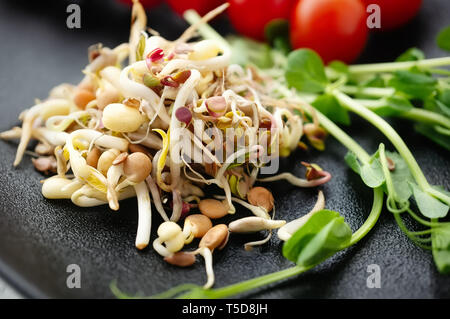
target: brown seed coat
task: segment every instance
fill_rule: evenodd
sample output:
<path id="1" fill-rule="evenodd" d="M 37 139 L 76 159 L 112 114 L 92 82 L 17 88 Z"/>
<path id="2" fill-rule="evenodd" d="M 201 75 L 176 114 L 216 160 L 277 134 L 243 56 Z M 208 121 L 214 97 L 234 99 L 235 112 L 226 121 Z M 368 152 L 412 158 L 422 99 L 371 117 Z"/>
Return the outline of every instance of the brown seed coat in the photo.
<path id="1" fill-rule="evenodd" d="M 114 89 L 107 89 L 99 94 L 97 98 L 97 107 L 99 110 L 103 110 L 107 105 L 118 102 L 120 100 L 120 96 L 118 91 Z"/>
<path id="2" fill-rule="evenodd" d="M 139 152 L 135 152 L 128 156 L 125 162 L 123 167 L 124 173 L 130 181 L 138 183 L 144 180 L 148 176 L 149 176 L 152 170 L 152 163 L 147 155 L 143 153 Z"/>
<path id="3" fill-rule="evenodd" d="M 195 263 L 196 258 L 194 254 L 192 254 L 184 252 L 177 252 L 173 254 L 164 258 L 164 260 L 170 264 L 181 267 L 186 267 L 190 266 Z"/>
<path id="4" fill-rule="evenodd" d="M 214 199 L 204 199 L 200 201 L 199 205 L 199 209 L 202 214 L 212 219 L 217 219 L 226 216 L 228 213 L 228 209 L 226 205 L 222 202 L 218 200 Z"/>
<path id="5" fill-rule="evenodd" d="M 210 250 L 214 250 L 216 248 L 222 249 L 225 245 L 228 239 L 229 233 L 227 225 L 223 224 L 220 224 L 213 227 L 204 235 L 199 244 L 199 247 L 206 247 L 210 249 Z"/>
<path id="6" fill-rule="evenodd" d="M 81 109 L 85 109 L 86 105 L 91 101 L 95 99 L 95 95 L 90 91 L 85 89 L 77 89 L 75 94 L 74 97 L 74 102 L 77 106 L 77 107 Z"/>
<path id="7" fill-rule="evenodd" d="M 266 212 L 270 212 L 273 208 L 274 203 L 274 199 L 272 193 L 267 189 L 263 187 L 254 187 L 248 192 L 247 196 L 248 202 L 252 205 L 264 208 Z"/>
<path id="8" fill-rule="evenodd" d="M 124 162 L 125 162 L 125 161 L 128 157 L 128 153 L 124 152 L 120 154 L 113 160 L 112 165 L 118 165 Z"/>
<path id="9" fill-rule="evenodd" d="M 93 147 L 89 153 L 87 154 L 86 161 L 89 166 L 96 168 L 98 164 L 98 161 L 102 153 L 101 150 L 96 147 Z"/>
<path id="10" fill-rule="evenodd" d="M 185 220 L 185 224 L 189 223 L 192 225 L 191 230 L 195 238 L 200 238 L 204 236 L 212 227 L 212 223 L 210 219 L 206 216 L 201 214 L 193 214 L 188 216 L 187 216 Z"/>

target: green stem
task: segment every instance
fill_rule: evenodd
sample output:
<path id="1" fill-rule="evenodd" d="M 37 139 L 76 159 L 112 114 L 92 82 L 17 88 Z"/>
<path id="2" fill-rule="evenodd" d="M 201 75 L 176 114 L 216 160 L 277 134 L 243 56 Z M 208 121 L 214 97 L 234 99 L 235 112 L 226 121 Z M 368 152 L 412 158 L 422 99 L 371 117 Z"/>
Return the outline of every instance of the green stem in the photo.
<path id="1" fill-rule="evenodd" d="M 358 158 L 361 162 L 366 163 L 370 160 L 370 155 L 353 139 L 333 122 L 320 112 L 318 110 L 314 109 L 318 118 L 319 122 L 328 132 L 331 135 L 336 139 L 350 151 L 354 153 Z"/>
<path id="2" fill-rule="evenodd" d="M 444 127 L 450 129 L 450 118 L 449 118 L 438 113 L 423 109 L 419 108 L 413 108 L 410 110 L 400 114 L 400 118 L 401 117 L 419 122 L 427 123 L 428 124 L 439 125 Z"/>
<path id="3" fill-rule="evenodd" d="M 251 290 L 301 274 L 316 266 L 316 265 L 305 267 L 297 266 L 286 269 L 241 282 L 221 288 L 216 289 L 209 291 L 208 296 L 215 298 L 224 298 Z M 378 220 L 382 210 L 383 204 L 383 198 L 384 194 L 381 187 L 374 189 L 373 205 L 368 217 L 364 223 L 358 230 L 354 232 L 348 245 L 342 248 L 343 249 L 350 247 L 358 242 L 373 228 Z"/>
<path id="4" fill-rule="evenodd" d="M 432 234 L 433 230 L 431 229 L 426 229 L 428 230 L 418 231 L 410 231 L 410 234 L 417 236 L 427 235 Z"/>
<path id="5" fill-rule="evenodd" d="M 296 266 L 283 270 L 265 275 L 231 285 L 221 288 L 215 289 L 211 293 L 212 298 L 224 298 L 244 292 L 264 286 L 287 278 L 301 274 L 314 267 L 315 266 L 304 267 Z"/>
<path id="6" fill-rule="evenodd" d="M 443 69 L 429 69 L 430 72 L 434 74 L 437 74 L 446 76 L 450 76 L 450 71 Z"/>
<path id="7" fill-rule="evenodd" d="M 437 125 L 450 129 L 450 118 L 435 112 L 420 108 L 412 108 L 409 110 L 394 116 L 428 124 Z M 383 99 L 374 100 L 372 99 L 353 99 L 357 102 L 375 112 L 376 110 L 385 106 L 387 102 Z"/>
<path id="8" fill-rule="evenodd" d="M 386 186 L 388 195 L 388 201 L 392 196 L 393 202 L 393 208 L 397 209 L 396 201 L 397 195 L 394 186 L 392 178 L 388 167 L 387 158 L 385 154 L 385 147 L 382 142 L 379 147 L 379 155 L 380 161 L 385 179 Z M 422 231 L 409 231 L 406 227 L 401 221 L 400 212 L 392 212 L 395 216 L 396 221 L 399 225 L 402 231 L 404 231 L 407 236 L 413 240 L 416 244 L 429 241 L 429 239 L 417 238 L 416 236 L 426 235 L 431 233 L 433 231 L 430 229 Z"/>
<path id="9" fill-rule="evenodd" d="M 303 267 L 297 266 L 266 275 L 255 278 L 225 287 L 212 290 L 209 292 L 211 297 L 218 298 L 223 298 L 238 294 L 247 291 L 303 273 L 316 266 Z M 317 110 L 313 110 L 316 112 L 319 121 L 322 126 L 343 145 L 357 156 L 361 162 L 365 163 L 370 160 L 370 155 L 357 143 L 334 123 Z M 343 248 L 353 245 L 362 239 L 375 225 L 381 213 L 384 193 L 380 187 L 374 190 L 373 205 L 368 217 L 365 222 L 352 236 L 349 245 Z M 214 38 L 220 40 L 226 41 L 208 25 L 199 28 L 199 33 L 206 38 Z M 194 12 L 185 14 L 185 19 L 192 24 L 201 18 Z"/>
<path id="10" fill-rule="evenodd" d="M 345 94 L 335 89 L 332 94 L 341 102 L 341 104 L 351 111 L 357 114 L 365 119 L 380 130 L 391 142 L 406 162 L 416 182 L 422 190 L 444 202 L 448 205 L 450 205 L 450 196 L 447 195 L 431 187 L 425 177 L 417 162 L 411 152 L 402 139 L 394 129 L 382 118 Z"/>
<path id="11" fill-rule="evenodd" d="M 391 88 L 366 87 L 361 87 L 348 85 L 344 85 L 339 88 L 340 91 L 351 95 L 359 94 L 363 94 L 369 96 L 382 98 L 383 97 L 388 97 L 392 96 L 395 92 L 395 89 Z"/>
<path id="12" fill-rule="evenodd" d="M 425 226 L 430 227 L 436 227 L 440 226 L 441 223 L 431 222 L 429 222 L 421 218 L 410 209 L 409 208 L 405 211 L 407 211 L 411 217 L 419 223 Z"/>
<path id="13" fill-rule="evenodd" d="M 327 90 L 327 92 L 338 88 L 343 86 L 348 80 L 347 76 L 346 75 L 342 75 L 344 76 L 341 76 L 334 82 L 328 85 Z"/>
<path id="14" fill-rule="evenodd" d="M 424 245 L 407 229 L 403 222 L 399 213 L 393 213 L 395 219 L 399 227 L 402 231 L 402 232 L 406 234 L 409 239 L 413 241 L 416 245 L 424 249 L 429 249 L 432 247 L 425 245 Z"/>
<path id="15" fill-rule="evenodd" d="M 448 65 L 450 65 L 450 57 L 445 57 L 441 58 L 437 58 L 415 61 L 384 63 L 352 65 L 348 68 L 351 74 L 378 73 L 392 72 L 402 70 L 407 70 L 413 67 L 424 68 L 433 68 Z"/>
<path id="16" fill-rule="evenodd" d="M 443 135 L 450 136 L 450 129 L 445 128 L 440 126 L 436 126 L 435 125 L 434 130 L 437 132 Z"/>
<path id="17" fill-rule="evenodd" d="M 350 242 L 347 247 L 351 246 L 355 244 L 361 240 L 374 226 L 378 220 L 382 210 L 384 193 L 381 187 L 374 189 L 374 195 L 372 208 L 370 213 L 368 217 L 362 226 L 358 230 L 354 232 L 351 238 Z"/>
<path id="18" fill-rule="evenodd" d="M 392 196 L 393 200 L 396 201 L 397 194 L 396 194 L 394 186 L 390 172 L 388 166 L 387 159 L 385 153 L 385 146 L 382 142 L 379 146 L 379 155 L 380 161 L 385 179 L 386 186 L 389 200 L 389 196 Z"/>
<path id="19" fill-rule="evenodd" d="M 350 151 L 354 153 L 362 163 L 368 163 L 371 157 L 360 145 L 333 122 L 320 112 L 318 110 L 314 109 L 320 124 L 323 127 L 336 139 Z M 350 241 L 347 247 L 353 245 L 362 239 L 375 225 L 381 213 L 383 205 L 383 200 L 384 194 L 381 188 L 374 189 L 373 205 L 368 217 L 363 225 L 358 230 L 354 232 Z"/>
<path id="20" fill-rule="evenodd" d="M 430 187 L 424 175 L 409 149 L 395 130 L 382 118 L 345 94 L 335 89 L 332 94 L 349 110 L 359 115 L 371 123 L 381 131 L 392 143 L 407 163 L 416 181 L 422 190 L 426 190 Z"/>
<path id="21" fill-rule="evenodd" d="M 431 187 L 428 189 L 427 190 L 428 194 L 429 194 L 439 199 L 445 203 L 445 204 L 450 205 L 450 196 L 447 195 Z"/>

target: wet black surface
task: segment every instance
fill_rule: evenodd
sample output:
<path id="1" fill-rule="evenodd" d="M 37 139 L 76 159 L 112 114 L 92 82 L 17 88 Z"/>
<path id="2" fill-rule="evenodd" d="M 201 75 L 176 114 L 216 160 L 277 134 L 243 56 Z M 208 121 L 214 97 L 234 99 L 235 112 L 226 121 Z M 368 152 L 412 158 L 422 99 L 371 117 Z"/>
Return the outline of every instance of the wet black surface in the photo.
<path id="1" fill-rule="evenodd" d="M 203 265 L 200 261 L 189 269 L 180 269 L 167 265 L 151 248 L 140 252 L 133 248 L 137 221 L 135 200 L 124 201 L 119 212 L 113 212 L 104 207 L 85 209 L 73 206 L 70 201 L 51 201 L 44 199 L 40 193 L 40 180 L 44 177 L 33 169 L 28 156 L 17 169 L 11 168 L 17 144 L 0 142 L 0 273 L 26 296 L 37 297 L 101 298 L 112 297 L 108 286 L 112 280 L 117 280 L 120 287 L 127 292 L 157 293 L 184 282 L 202 284 L 205 280 Z M 47 1 L 0 1 L 0 115 L 0 130 L 5 130 L 16 124 L 18 113 L 33 104 L 34 98 L 45 98 L 52 87 L 62 82 L 76 83 L 83 77 L 80 71 L 87 62 L 86 49 L 90 45 L 101 41 L 109 47 L 128 41 L 129 13 L 126 7 L 112 5 L 112 1 L 78 1 L 82 9 L 82 27 L 79 31 L 66 29 L 66 1 L 48 2 L 48 10 L 43 5 Z M 254 292 L 246 296 L 256 298 L 425 298 L 450 297 L 450 278 L 439 275 L 434 266 L 431 254 L 413 245 L 398 228 L 389 212 L 384 210 L 378 224 L 364 240 L 308 273 Z M 324 187 L 328 208 L 341 212 L 353 229 L 357 229 L 363 222 L 371 207 L 372 194 L 344 164 L 345 149 L 333 139 L 329 139 L 326 152 L 298 152 L 283 163 L 283 167 L 299 175 L 303 173 L 299 160 L 316 162 L 333 174 L 333 180 Z M 434 37 L 440 28 L 449 23 L 450 2 L 446 1 L 427 0 L 421 13 L 409 26 L 386 35 L 374 34 L 360 62 L 391 60 L 410 46 L 420 47 L 431 57 L 445 55 L 434 46 Z M 289 267 L 291 263 L 282 258 L 281 245 L 276 236 L 266 245 L 251 252 L 245 252 L 242 245 L 247 241 L 263 237 L 233 235 L 227 248 L 215 254 L 216 288 Z M 408 143 L 430 182 L 450 188 L 449 153 L 414 133 L 409 122 L 395 121 L 394 125 Z M 270 185 L 276 195 L 277 215 L 288 220 L 305 213 L 314 205 L 316 190 L 296 189 L 278 183 Z M 169 38 L 174 38 L 182 32 L 185 24 L 162 7 L 149 14 L 149 25 Z M 379 142 L 387 142 L 380 134 L 365 123 L 355 119 L 351 128 L 345 129 L 370 152 L 375 151 Z M 68 289 L 66 285 L 68 264 L 79 264 L 82 276 L 80 289 Z M 379 264 L 381 271 L 381 289 L 366 288 L 367 267 L 371 264 Z M 223 31 L 231 29 L 222 21 L 217 21 Z M 153 222 L 156 226 L 161 220 L 155 213 Z M 247 211 L 239 210 L 239 214 L 246 215 Z"/>

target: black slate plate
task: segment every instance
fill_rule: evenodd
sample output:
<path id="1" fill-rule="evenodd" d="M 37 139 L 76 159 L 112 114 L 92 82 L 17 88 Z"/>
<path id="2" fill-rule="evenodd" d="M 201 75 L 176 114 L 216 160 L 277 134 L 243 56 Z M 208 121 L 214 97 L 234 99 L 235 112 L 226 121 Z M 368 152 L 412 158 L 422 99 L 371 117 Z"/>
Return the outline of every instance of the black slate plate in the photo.
<path id="1" fill-rule="evenodd" d="M 25 296 L 41 297 L 97 298 L 112 297 L 108 286 L 115 278 L 123 290 L 131 293 L 141 291 L 145 294 L 153 294 L 185 282 L 202 284 L 205 280 L 202 262 L 188 269 L 180 269 L 168 266 L 151 248 L 139 253 L 133 246 L 137 220 L 136 205 L 132 199 L 124 202 L 119 213 L 114 213 L 103 207 L 84 209 L 73 206 L 69 201 L 48 201 L 41 196 L 39 182 L 43 177 L 34 170 L 28 157 L 16 170 L 12 168 L 16 144 L 0 142 L 0 273 Z M 18 114 L 33 103 L 34 98 L 45 98 L 51 87 L 62 82 L 75 83 L 81 79 L 80 71 L 87 61 L 85 53 L 88 46 L 100 41 L 111 47 L 127 40 L 130 14 L 126 8 L 108 1 L 72 1 L 82 4 L 82 27 L 79 31 L 66 29 L 66 6 L 71 2 L 59 1 L 0 1 L 0 110 L 0 130 L 5 130 L 16 124 Z M 245 296 L 258 298 L 450 298 L 450 279 L 437 273 L 430 253 L 414 246 L 399 230 L 389 212 L 383 211 L 380 221 L 370 234 L 354 247 L 340 254 L 308 273 L 254 292 Z M 302 174 L 299 160 L 318 162 L 335 176 L 324 188 L 328 207 L 342 213 L 354 230 L 362 224 L 370 209 L 372 194 L 344 164 L 345 149 L 333 139 L 329 139 L 326 153 L 298 152 L 282 164 L 284 168 Z M 389 61 L 411 46 L 419 46 L 431 57 L 445 55 L 435 47 L 434 38 L 440 28 L 448 24 L 449 1 L 427 0 L 420 14 L 411 24 L 395 32 L 374 35 L 359 62 Z M 246 253 L 241 245 L 256 236 L 233 236 L 225 251 L 215 253 L 216 286 L 219 287 L 292 266 L 281 256 L 279 239 L 274 238 L 266 246 Z M 430 182 L 450 188 L 449 153 L 413 132 L 411 124 L 397 120 L 394 124 L 408 143 Z M 291 188 L 278 183 L 270 186 L 276 195 L 277 215 L 289 220 L 308 211 L 315 201 L 316 191 Z M 149 24 L 167 37 L 173 38 L 181 33 L 186 25 L 163 6 L 149 15 Z M 360 120 L 354 119 L 352 127 L 346 130 L 372 153 L 380 142 L 387 142 L 379 133 Z M 82 274 L 81 289 L 68 289 L 66 285 L 68 264 L 79 264 Z M 370 289 L 366 287 L 367 267 L 371 264 L 379 264 L 381 271 L 381 289 Z M 225 33 L 231 28 L 223 21 L 217 21 L 217 26 Z M 155 215 L 154 224 L 160 223 L 159 217 Z M 248 214 L 243 209 L 239 214 Z"/>

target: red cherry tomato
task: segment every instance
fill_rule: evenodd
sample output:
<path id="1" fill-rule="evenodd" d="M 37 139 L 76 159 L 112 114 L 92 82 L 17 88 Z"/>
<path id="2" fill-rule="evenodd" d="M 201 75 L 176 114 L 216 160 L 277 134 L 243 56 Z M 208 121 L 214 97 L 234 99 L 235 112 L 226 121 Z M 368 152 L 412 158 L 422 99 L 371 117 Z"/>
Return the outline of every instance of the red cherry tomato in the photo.
<path id="1" fill-rule="evenodd" d="M 357 58 L 363 49 L 367 40 L 368 30 L 366 23 L 367 16 L 365 7 L 360 0 L 299 0 L 293 11 L 290 22 L 290 37 L 293 48 L 309 48 L 314 50 L 321 56 L 325 63 L 335 60 L 340 60 L 347 63 L 350 63 Z"/>
<path id="2" fill-rule="evenodd" d="M 229 0 L 230 6 L 228 10 L 229 17 L 233 26 L 240 34 L 259 40 L 264 40 L 264 29 L 267 23 L 275 19 L 289 19 L 291 10 L 295 3 L 295 0 Z"/>
<path id="3" fill-rule="evenodd" d="M 140 2 L 143 6 L 145 8 L 151 8 L 156 6 L 162 2 L 162 0 L 140 0 Z M 133 3 L 133 1 L 131 0 L 118 0 L 121 2 L 127 4 L 131 6 Z"/>
<path id="4" fill-rule="evenodd" d="M 371 4 L 376 4 L 380 6 L 381 22 L 381 29 L 386 30 L 393 29 L 403 25 L 416 16 L 416 15 L 420 9 L 423 0 L 364 0 L 364 2 L 367 6 Z"/>
<path id="5" fill-rule="evenodd" d="M 198 14 L 202 16 L 219 6 L 226 1 L 223 0 L 167 0 L 168 3 L 173 10 L 181 16 L 186 10 L 190 9 L 194 9 Z"/>

